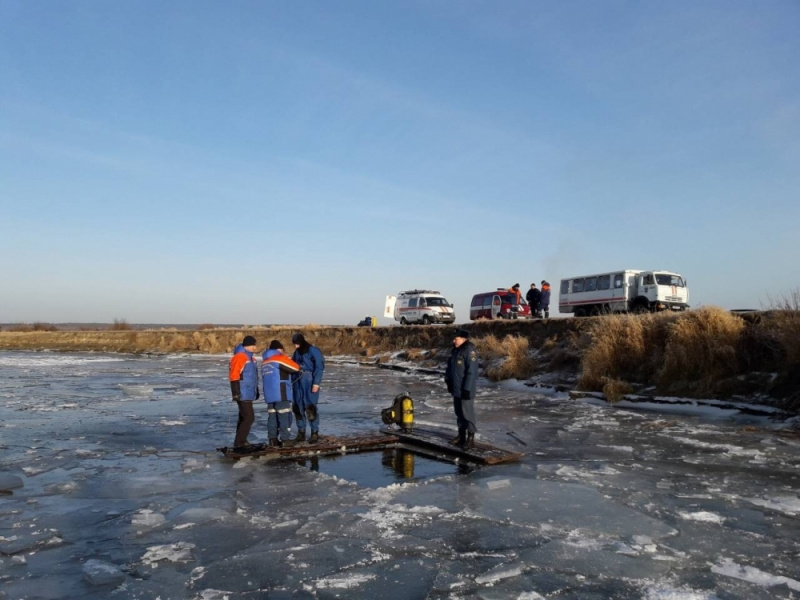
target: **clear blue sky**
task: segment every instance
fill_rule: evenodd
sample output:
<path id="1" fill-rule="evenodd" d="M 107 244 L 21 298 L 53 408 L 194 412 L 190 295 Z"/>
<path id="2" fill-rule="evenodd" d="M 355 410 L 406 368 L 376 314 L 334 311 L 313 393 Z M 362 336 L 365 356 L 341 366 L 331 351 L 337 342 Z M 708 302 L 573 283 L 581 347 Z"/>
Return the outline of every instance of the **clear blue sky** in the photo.
<path id="1" fill-rule="evenodd" d="M 800 286 L 800 4 L 796 0 L 692 2 L 368 1 L 96 1 L 42 2 L 0 0 L 0 322 L 109 322 L 116 318 L 133 323 L 301 323 L 354 324 L 366 314 L 381 314 L 385 295 L 414 287 L 438 288 L 455 304 L 459 321 L 466 321 L 471 294 L 519 282 L 526 288 L 530 283 L 619 268 L 670 269 L 688 277 L 693 305 L 760 308 L 771 296 L 787 295 Z"/>

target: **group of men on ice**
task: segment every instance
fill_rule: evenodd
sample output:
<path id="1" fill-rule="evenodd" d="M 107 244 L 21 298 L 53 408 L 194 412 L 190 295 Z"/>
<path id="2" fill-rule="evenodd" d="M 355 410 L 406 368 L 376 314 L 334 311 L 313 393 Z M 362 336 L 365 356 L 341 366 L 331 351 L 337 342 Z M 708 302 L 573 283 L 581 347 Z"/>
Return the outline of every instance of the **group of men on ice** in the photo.
<path id="1" fill-rule="evenodd" d="M 317 407 L 325 363 L 321 350 L 307 342 L 302 334 L 296 333 L 291 337 L 296 350 L 289 359 L 280 340 L 273 340 L 263 354 L 260 370 L 256 359 L 257 341 L 253 336 L 245 336 L 241 344 L 237 345 L 230 362 L 229 377 L 233 401 L 237 403 L 239 413 L 233 449 L 234 453 L 245 454 L 258 448 L 250 444 L 247 439 L 255 419 L 253 403 L 260 398 L 260 387 L 263 391 L 268 413 L 267 427 L 270 447 L 287 447 L 306 441 L 306 420 L 309 424 L 311 433 L 307 443 L 314 444 L 319 441 L 319 418 Z M 289 439 L 292 420 L 294 414 L 298 430 L 297 438 Z"/>
<path id="2" fill-rule="evenodd" d="M 239 411 L 233 453 L 245 454 L 261 448 L 249 443 L 247 439 L 255 419 L 253 403 L 260 398 L 260 386 L 268 409 L 268 427 L 269 447 L 290 447 L 306 440 L 306 420 L 310 426 L 311 433 L 307 443 L 314 444 L 319 441 L 319 415 L 317 407 L 325 362 L 320 350 L 307 342 L 302 334 L 296 333 L 292 337 L 295 350 L 291 358 L 287 357 L 280 340 L 273 340 L 263 354 L 260 370 L 255 355 L 257 343 L 253 336 L 245 336 L 241 344 L 237 345 L 230 362 L 229 377 L 233 400 L 237 403 Z M 476 428 L 474 403 L 478 373 L 478 356 L 476 347 L 469 340 L 469 331 L 460 328 L 455 331 L 452 351 L 445 374 L 445 381 L 448 391 L 452 396 L 459 434 L 449 443 L 465 448 L 474 448 Z M 289 438 L 293 414 L 296 420 L 298 433 L 294 439 Z"/>

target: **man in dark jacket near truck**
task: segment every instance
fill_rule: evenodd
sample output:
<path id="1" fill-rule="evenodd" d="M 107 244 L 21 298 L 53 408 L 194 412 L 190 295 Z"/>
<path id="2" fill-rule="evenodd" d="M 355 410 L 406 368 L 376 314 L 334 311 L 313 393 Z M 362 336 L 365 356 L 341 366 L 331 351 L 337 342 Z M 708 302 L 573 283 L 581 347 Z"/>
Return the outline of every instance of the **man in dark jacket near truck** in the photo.
<path id="1" fill-rule="evenodd" d="M 526 300 L 529 304 L 532 318 L 541 318 L 540 311 L 541 292 L 537 288 L 536 283 L 531 283 L 530 288 L 526 295 Z"/>
<path id="2" fill-rule="evenodd" d="M 452 354 L 448 362 L 445 377 L 445 381 L 448 391 L 453 397 L 453 403 L 458 425 L 458 436 L 449 442 L 464 448 L 474 448 L 474 436 L 477 430 L 475 422 L 474 402 L 478 372 L 478 357 L 476 348 L 468 339 L 470 334 L 467 330 L 459 328 L 455 332 Z"/>

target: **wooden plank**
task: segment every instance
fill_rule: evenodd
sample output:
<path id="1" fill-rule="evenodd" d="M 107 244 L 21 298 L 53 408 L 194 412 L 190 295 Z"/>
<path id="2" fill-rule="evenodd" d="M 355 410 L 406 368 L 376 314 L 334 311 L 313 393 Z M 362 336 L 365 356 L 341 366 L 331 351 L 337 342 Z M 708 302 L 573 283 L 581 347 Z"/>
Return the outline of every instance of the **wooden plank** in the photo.
<path id="1" fill-rule="evenodd" d="M 233 453 L 229 447 L 222 447 L 217 449 L 227 458 L 238 460 L 245 458 L 263 458 L 267 460 L 307 458 L 308 457 L 337 455 L 399 447 L 449 460 L 459 459 L 479 464 L 490 465 L 516 461 L 522 458 L 523 454 L 509 451 L 484 442 L 476 441 L 475 448 L 465 449 L 450 444 L 449 441 L 455 433 L 416 428 L 411 432 L 404 432 L 398 429 L 384 429 L 378 434 L 355 436 L 321 436 L 319 442 L 313 445 L 306 443 L 287 448 L 266 447 L 246 454 Z"/>
<path id="2" fill-rule="evenodd" d="M 482 442 L 476 440 L 475 447 L 470 449 L 464 449 L 450 444 L 449 441 L 457 432 L 448 432 L 417 428 L 414 428 L 412 432 L 404 432 L 400 430 L 382 430 L 388 435 L 395 435 L 405 447 L 412 449 L 415 445 L 434 449 L 446 455 L 455 456 L 475 463 L 491 465 L 520 460 L 524 455 Z"/>
<path id="3" fill-rule="evenodd" d="M 265 457 L 269 459 L 286 459 L 354 453 L 366 450 L 376 450 L 396 447 L 399 439 L 390 432 L 363 436 L 345 436 L 341 437 L 329 436 L 320 436 L 320 441 L 313 445 L 306 442 L 290 447 L 282 448 L 268 447 L 245 454 L 234 453 L 231 448 L 227 447 L 216 448 L 226 457 L 236 460 L 246 458 Z"/>

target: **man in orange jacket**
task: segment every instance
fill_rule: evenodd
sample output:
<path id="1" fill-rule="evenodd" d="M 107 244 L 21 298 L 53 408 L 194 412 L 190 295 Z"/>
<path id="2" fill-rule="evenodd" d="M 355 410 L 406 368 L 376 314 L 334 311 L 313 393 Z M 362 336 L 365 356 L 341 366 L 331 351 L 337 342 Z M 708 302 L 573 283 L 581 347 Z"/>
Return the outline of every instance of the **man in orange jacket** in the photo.
<path id="1" fill-rule="evenodd" d="M 232 450 L 237 453 L 246 453 L 252 448 L 247 439 L 255 419 L 253 402 L 259 398 L 258 375 L 257 363 L 253 354 L 256 350 L 256 339 L 249 335 L 244 337 L 243 342 L 235 347 L 229 368 L 229 378 L 233 402 L 237 403 L 239 411 L 235 438 Z"/>

